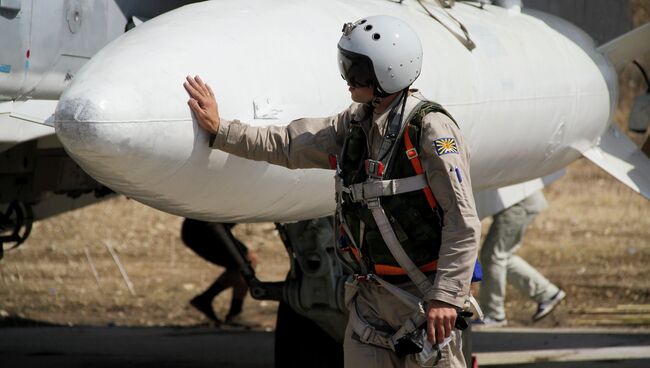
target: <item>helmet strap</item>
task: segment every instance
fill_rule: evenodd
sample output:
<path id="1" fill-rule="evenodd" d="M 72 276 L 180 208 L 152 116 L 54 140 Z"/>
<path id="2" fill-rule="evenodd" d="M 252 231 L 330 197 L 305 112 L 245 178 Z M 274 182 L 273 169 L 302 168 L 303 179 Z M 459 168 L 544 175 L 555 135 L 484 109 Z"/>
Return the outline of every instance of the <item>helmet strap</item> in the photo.
<path id="1" fill-rule="evenodd" d="M 373 108 L 373 109 L 375 108 L 383 101 L 384 97 L 379 96 L 375 95 L 370 103 L 370 104 Z"/>
<path id="2" fill-rule="evenodd" d="M 380 87 L 376 86 L 374 88 L 373 99 L 370 104 L 374 107 L 373 108 L 378 106 L 383 100 L 386 97 L 390 96 L 391 94 L 384 92 Z"/>

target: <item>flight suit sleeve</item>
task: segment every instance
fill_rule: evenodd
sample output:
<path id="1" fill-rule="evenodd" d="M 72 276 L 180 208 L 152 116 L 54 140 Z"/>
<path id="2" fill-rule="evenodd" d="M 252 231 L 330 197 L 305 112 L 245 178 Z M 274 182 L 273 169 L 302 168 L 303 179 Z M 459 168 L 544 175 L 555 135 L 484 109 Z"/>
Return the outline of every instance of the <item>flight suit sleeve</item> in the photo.
<path id="1" fill-rule="evenodd" d="M 335 155 L 341 152 L 347 125 L 356 107 L 353 103 L 351 107 L 335 116 L 324 118 L 306 118 L 295 120 L 285 126 L 275 126 L 255 127 L 236 120 L 229 121 L 222 119 L 217 133 L 211 137 L 210 142 L 211 147 L 242 157 L 258 161 L 264 161 L 292 169 L 303 168 L 330 168 L 329 155 Z"/>
<path id="2" fill-rule="evenodd" d="M 424 117 L 420 147 L 422 154 L 422 163 L 430 187 L 443 213 L 442 237 L 436 276 L 433 291 L 427 295 L 427 299 L 442 301 L 460 308 L 466 307 L 473 270 L 476 261 L 480 236 L 480 221 L 477 215 L 472 190 L 470 174 L 470 152 L 459 129 L 451 119 L 442 113 L 430 113 Z"/>

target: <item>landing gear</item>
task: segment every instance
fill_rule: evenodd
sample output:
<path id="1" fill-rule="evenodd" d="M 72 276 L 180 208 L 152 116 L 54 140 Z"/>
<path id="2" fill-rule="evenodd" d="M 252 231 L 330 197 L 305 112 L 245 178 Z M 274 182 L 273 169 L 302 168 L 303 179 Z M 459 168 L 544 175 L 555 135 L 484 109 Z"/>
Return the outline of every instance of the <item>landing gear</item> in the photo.
<path id="1" fill-rule="evenodd" d="M 5 250 L 14 249 L 23 243 L 28 237 L 31 231 L 33 222 L 33 213 L 30 205 L 15 201 L 9 205 L 4 213 L 0 213 L 0 259 L 2 259 Z M 9 244 L 9 247 L 5 249 L 5 244 Z"/>

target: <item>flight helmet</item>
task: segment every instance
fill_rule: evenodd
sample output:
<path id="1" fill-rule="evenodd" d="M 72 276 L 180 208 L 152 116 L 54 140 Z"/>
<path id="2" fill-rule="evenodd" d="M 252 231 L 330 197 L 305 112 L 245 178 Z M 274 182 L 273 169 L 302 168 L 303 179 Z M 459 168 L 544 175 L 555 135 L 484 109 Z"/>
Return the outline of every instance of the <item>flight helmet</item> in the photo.
<path id="1" fill-rule="evenodd" d="M 403 90 L 412 84 L 420 76 L 423 54 L 420 39 L 414 30 L 405 22 L 395 17 L 383 15 L 364 17 L 353 23 L 346 23 L 343 28 L 343 34 L 338 43 L 338 65 L 342 77 L 353 87 L 375 87 L 375 96 L 382 97 Z"/>

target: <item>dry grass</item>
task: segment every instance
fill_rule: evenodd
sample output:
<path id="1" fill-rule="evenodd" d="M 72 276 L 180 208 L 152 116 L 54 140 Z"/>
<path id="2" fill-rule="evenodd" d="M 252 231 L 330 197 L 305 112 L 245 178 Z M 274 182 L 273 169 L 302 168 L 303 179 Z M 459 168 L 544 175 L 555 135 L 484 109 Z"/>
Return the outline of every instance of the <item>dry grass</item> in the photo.
<path id="1" fill-rule="evenodd" d="M 201 316 L 187 308 L 187 301 L 213 281 L 221 269 L 205 262 L 183 246 L 179 238 L 180 218 L 154 210 L 122 196 L 37 223 L 32 236 L 19 250 L 8 252 L 0 264 L 0 309 L 12 316 L 59 324 L 126 325 L 191 325 L 203 323 Z M 580 160 L 569 167 L 566 177 L 545 190 L 550 206 L 531 226 L 520 253 L 527 260 L 569 293 L 566 303 L 549 319 L 540 323 L 544 326 L 583 326 L 585 317 L 568 312 L 582 308 L 611 307 L 622 304 L 650 305 L 650 202 L 625 187 L 585 160 Z M 288 269 L 287 255 L 272 224 L 240 224 L 234 232 L 261 255 L 257 273 L 265 280 L 282 280 Z M 510 321 L 519 325 L 527 325 L 536 305 L 512 289 L 509 293 L 507 307 Z M 274 328 L 276 304 L 248 299 L 244 317 L 260 324 L 262 328 Z M 134 285 L 136 296 L 131 295 L 105 246 L 107 240 L 116 250 Z M 230 293 L 223 293 L 214 304 L 219 314 L 226 314 Z M 99 286 L 95 280 L 83 248 L 88 249 L 99 275 Z M 637 324 L 626 320 L 621 325 Z"/>
<path id="2" fill-rule="evenodd" d="M 123 197 L 119 197 L 76 211 L 58 216 L 36 224 L 31 238 L 17 251 L 8 252 L 0 265 L 0 306 L 8 315 L 60 324 L 129 325 L 192 325 L 204 322 L 200 315 L 187 308 L 187 301 L 211 283 L 220 272 L 220 268 L 207 263 L 183 246 L 179 236 L 181 218 L 155 210 Z M 238 225 L 235 232 L 253 249 L 258 250 L 260 257 L 258 272 L 261 278 L 269 280 L 282 280 L 288 269 L 287 256 L 272 224 Z M 245 313 L 247 319 L 261 323 L 262 328 L 273 328 L 275 320 L 275 303 L 249 300 Z M 136 296 L 130 294 L 112 258 L 104 245 L 105 241 L 111 242 L 135 287 Z M 218 312 L 225 315 L 229 300 L 229 293 L 222 293 L 214 304 Z M 99 285 L 95 280 L 83 248 L 88 249 L 99 276 Z"/>
<path id="3" fill-rule="evenodd" d="M 589 322 L 594 316 L 571 314 L 567 311 L 600 307 L 613 307 L 624 304 L 646 304 L 650 303 L 650 218 L 650 202 L 630 190 L 585 160 L 580 160 L 569 167 L 566 177 L 545 190 L 550 206 L 530 227 L 519 254 L 537 268 L 552 281 L 567 291 L 567 300 L 558 312 L 539 324 L 543 326 L 603 325 L 599 321 Z M 530 324 L 529 320 L 536 307 L 535 303 L 520 295 L 516 290 L 509 288 L 507 306 L 510 321 L 523 325 Z M 628 321 L 620 325 L 638 325 Z"/>

